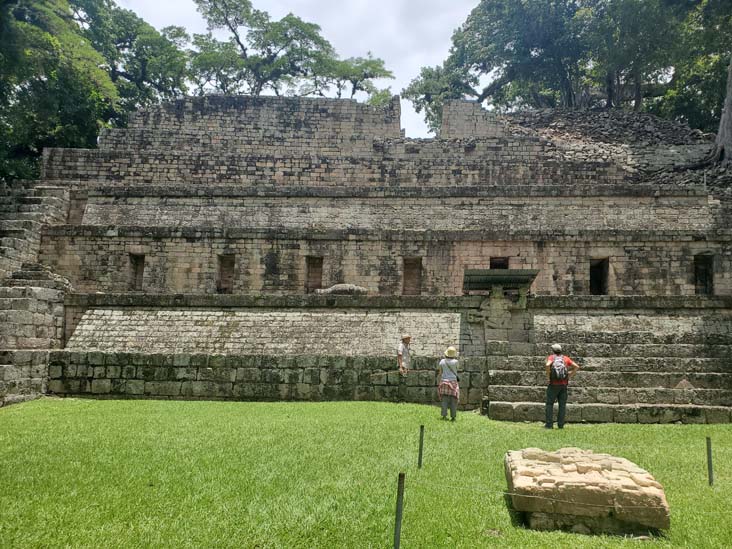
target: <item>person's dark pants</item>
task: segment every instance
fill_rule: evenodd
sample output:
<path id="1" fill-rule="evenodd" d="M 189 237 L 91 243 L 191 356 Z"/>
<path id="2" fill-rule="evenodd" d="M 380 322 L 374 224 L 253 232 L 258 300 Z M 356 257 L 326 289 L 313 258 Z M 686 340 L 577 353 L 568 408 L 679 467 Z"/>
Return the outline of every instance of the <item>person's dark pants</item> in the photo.
<path id="1" fill-rule="evenodd" d="M 559 405 L 557 423 L 560 428 L 564 427 L 565 419 L 566 407 L 568 392 L 568 385 L 559 385 L 549 384 L 547 388 L 546 397 L 545 420 L 545 426 L 548 428 L 552 428 L 553 424 L 553 406 L 555 401 L 558 401 Z"/>

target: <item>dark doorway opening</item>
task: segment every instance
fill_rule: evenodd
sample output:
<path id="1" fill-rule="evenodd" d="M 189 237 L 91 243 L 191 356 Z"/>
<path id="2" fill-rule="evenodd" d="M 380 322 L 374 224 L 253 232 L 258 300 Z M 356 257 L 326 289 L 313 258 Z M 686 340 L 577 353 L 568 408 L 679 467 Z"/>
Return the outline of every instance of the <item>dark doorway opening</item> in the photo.
<path id="1" fill-rule="evenodd" d="M 490 257 L 490 269 L 509 269 L 509 257 Z"/>
<path id="2" fill-rule="evenodd" d="M 404 268 L 403 291 L 403 295 L 421 295 L 422 275 L 422 257 L 417 257 L 415 258 L 404 258 Z"/>
<path id="3" fill-rule="evenodd" d="M 306 276 L 305 287 L 306 293 L 312 293 L 317 289 L 322 289 L 323 263 L 323 257 L 307 256 L 306 259 Z"/>
<path id="4" fill-rule="evenodd" d="M 224 254 L 218 256 L 217 290 L 217 293 L 224 294 L 229 294 L 233 293 L 235 266 L 235 254 Z"/>
<path id="5" fill-rule="evenodd" d="M 699 254 L 694 257 L 695 291 L 696 295 L 714 295 L 714 255 L 710 254 Z"/>
<path id="6" fill-rule="evenodd" d="M 143 282 L 145 263 L 145 255 L 141 254 L 129 254 L 130 268 L 129 288 L 133 291 L 142 291 L 143 287 Z"/>
<path id="7" fill-rule="evenodd" d="M 590 295 L 608 295 L 609 258 L 601 258 L 599 259 L 591 259 L 590 264 Z"/>

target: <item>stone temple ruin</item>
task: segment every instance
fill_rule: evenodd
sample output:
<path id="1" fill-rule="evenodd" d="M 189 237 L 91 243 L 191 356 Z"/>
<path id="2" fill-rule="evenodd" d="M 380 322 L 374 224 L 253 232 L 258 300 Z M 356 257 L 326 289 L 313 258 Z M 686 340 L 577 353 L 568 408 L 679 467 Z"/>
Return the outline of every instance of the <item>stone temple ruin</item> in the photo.
<path id="1" fill-rule="evenodd" d="M 466 101 L 445 105 L 442 133 L 436 140 L 402 137 L 398 97 L 382 109 L 347 100 L 261 97 L 186 98 L 134 114 L 127 129 L 104 130 L 95 150 L 55 149 L 44 150 L 42 180 L 9 185 L 1 199 L 0 246 L 0 403 L 16 402 L 42 393 L 120 398 L 185 398 L 325 400 L 334 399 L 434 402 L 436 359 L 448 345 L 459 345 L 461 356 L 461 405 L 503 420 L 542 420 L 544 359 L 550 342 L 560 342 L 584 367 L 572 390 L 567 420 L 594 422 L 730 422 L 732 406 L 732 200 L 722 184 L 729 174 L 679 169 L 707 155 L 712 143 L 706 135 L 652 117 L 618 112 L 537 112 L 497 117 Z M 394 355 L 400 332 L 413 334 L 413 369 L 407 378 L 399 378 Z M 315 291 L 338 284 L 366 288 L 346 295 Z"/>

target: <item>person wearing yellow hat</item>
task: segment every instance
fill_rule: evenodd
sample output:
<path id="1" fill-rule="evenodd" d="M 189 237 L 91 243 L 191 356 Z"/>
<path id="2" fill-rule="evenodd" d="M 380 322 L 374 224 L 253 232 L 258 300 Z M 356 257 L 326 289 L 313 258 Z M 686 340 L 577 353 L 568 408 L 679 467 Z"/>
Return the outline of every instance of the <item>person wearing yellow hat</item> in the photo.
<path id="1" fill-rule="evenodd" d="M 456 421 L 457 406 L 459 399 L 459 377 L 457 373 L 458 369 L 457 349 L 450 345 L 444 353 L 445 358 L 441 359 L 438 366 L 439 379 L 438 388 L 438 394 L 441 400 L 441 416 L 443 420 L 447 420 L 447 410 L 450 409 L 451 421 Z"/>

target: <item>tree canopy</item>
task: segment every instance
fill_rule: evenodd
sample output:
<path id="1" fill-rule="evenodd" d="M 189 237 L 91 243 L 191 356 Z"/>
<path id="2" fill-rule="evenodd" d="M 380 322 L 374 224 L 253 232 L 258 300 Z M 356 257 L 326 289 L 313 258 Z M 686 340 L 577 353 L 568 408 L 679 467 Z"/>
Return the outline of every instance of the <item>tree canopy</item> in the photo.
<path id="1" fill-rule="evenodd" d="M 642 109 L 687 122 L 706 131 L 715 131 L 720 120 L 728 65 L 731 53 L 730 2 L 726 0 L 482 0 L 454 33 L 450 53 L 441 66 L 423 68 L 402 94 L 411 100 L 433 130 L 439 128 L 442 105 L 446 99 L 458 97 L 473 98 L 499 110 L 554 107 L 613 107 Z"/>
<path id="2" fill-rule="evenodd" d="M 381 60 L 370 55 L 341 60 L 329 42 L 322 36 L 320 27 L 291 14 L 274 21 L 267 12 L 255 9 L 249 0 L 195 0 L 199 10 L 208 23 L 209 33 L 190 36 L 182 27 L 167 27 L 158 31 L 133 12 L 119 7 L 113 0 L 0 0 L 0 181 L 38 176 L 38 159 L 44 147 L 94 147 L 101 126 L 124 126 L 131 111 L 192 92 L 199 94 L 273 94 L 354 96 L 361 91 L 373 105 L 386 102 L 391 91 L 377 88 L 374 80 L 394 77 Z M 222 32 L 229 35 L 225 40 L 218 39 Z"/>

